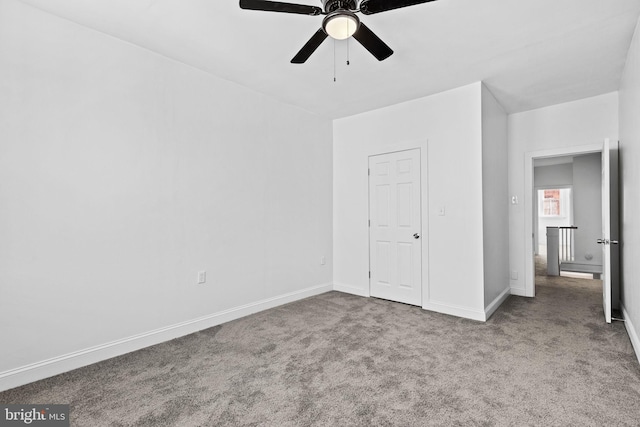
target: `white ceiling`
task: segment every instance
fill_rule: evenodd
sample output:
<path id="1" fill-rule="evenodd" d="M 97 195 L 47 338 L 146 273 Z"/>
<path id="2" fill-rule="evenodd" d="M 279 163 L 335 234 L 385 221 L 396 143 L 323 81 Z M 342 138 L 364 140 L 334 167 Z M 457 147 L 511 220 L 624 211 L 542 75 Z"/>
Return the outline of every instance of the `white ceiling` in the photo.
<path id="1" fill-rule="evenodd" d="M 627 52 L 640 11 L 640 0 L 443 0 L 361 17 L 366 24 L 396 52 L 388 59 L 380 63 L 354 40 L 337 42 L 328 38 L 304 65 L 293 65 L 289 61 L 320 26 L 323 17 L 241 10 L 236 0 L 22 0 L 29 4 L 75 22 L 140 46 L 294 105 L 330 118 L 339 118 L 428 95 L 483 80 L 509 113 L 518 112 L 592 96 L 617 90 Z M 321 0 L 294 0 L 294 3 L 322 6 Z M 335 44 L 337 82 L 333 81 Z M 351 64 L 346 66 L 347 45 Z"/>

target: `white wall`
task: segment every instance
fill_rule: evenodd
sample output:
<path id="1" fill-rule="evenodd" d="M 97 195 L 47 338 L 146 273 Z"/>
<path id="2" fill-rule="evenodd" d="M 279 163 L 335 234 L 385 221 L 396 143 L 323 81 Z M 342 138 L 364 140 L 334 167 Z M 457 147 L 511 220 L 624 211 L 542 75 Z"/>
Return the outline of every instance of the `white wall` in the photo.
<path id="1" fill-rule="evenodd" d="M 574 224 L 579 228 L 574 231 L 575 239 L 575 263 L 602 265 L 602 247 L 595 241 L 602 236 L 602 192 L 601 153 L 594 153 L 575 157 L 573 164 L 573 178 Z"/>
<path id="2" fill-rule="evenodd" d="M 638 263 L 640 256 L 640 167 L 640 102 L 640 24 L 636 29 L 627 59 L 621 82 L 619 94 L 620 123 L 620 154 L 622 207 L 621 212 L 621 247 L 622 267 L 621 296 L 626 326 L 640 361 L 640 270 Z"/>
<path id="3" fill-rule="evenodd" d="M 88 347 L 97 353 L 125 338 L 180 324 L 177 334 L 204 327 L 260 308 L 331 289 L 332 267 L 332 122 L 147 51 L 34 9 L 14 0 L 0 0 L 0 343 L 0 388 L 18 384 L 29 376 L 25 364 L 40 369 L 51 359 L 69 354 L 77 356 L 66 368 L 96 361 L 79 357 Z M 197 271 L 207 270 L 207 284 L 196 285 Z M 55 373 L 56 367 L 33 374 L 29 380 Z M 327 266 L 319 265 L 322 255 L 328 259 Z M 157 339 L 171 337 L 168 331 Z"/>
<path id="4" fill-rule="evenodd" d="M 508 214 L 509 203 L 507 179 L 507 115 L 490 91 L 482 84 L 482 180 L 483 202 L 483 237 L 484 259 L 484 303 L 485 307 L 493 305 L 496 309 L 505 297 L 509 295 L 509 289 Z"/>
<path id="5" fill-rule="evenodd" d="M 428 183 L 422 187 L 423 267 L 423 307 L 466 317 L 479 318 L 484 316 L 483 266 L 481 98 L 481 82 L 408 102 L 334 121 L 334 284 L 336 289 L 361 295 L 369 296 L 368 221 L 368 179 L 367 174 L 368 156 L 403 149 L 420 147 L 422 155 L 422 174 L 428 176 Z M 438 215 L 440 207 L 445 209 L 445 216 Z"/>
<path id="6" fill-rule="evenodd" d="M 518 278 L 511 280 L 511 293 L 525 295 L 525 245 L 531 244 L 530 237 L 525 239 L 524 207 L 531 204 L 524 200 L 525 186 L 525 159 L 528 153 L 547 150 L 577 147 L 601 143 L 605 138 L 616 139 L 618 134 L 618 93 L 610 93 L 577 101 L 510 115 L 508 119 L 509 147 L 509 196 L 518 196 L 519 204 L 510 206 L 509 225 L 510 271 L 517 273 Z"/>

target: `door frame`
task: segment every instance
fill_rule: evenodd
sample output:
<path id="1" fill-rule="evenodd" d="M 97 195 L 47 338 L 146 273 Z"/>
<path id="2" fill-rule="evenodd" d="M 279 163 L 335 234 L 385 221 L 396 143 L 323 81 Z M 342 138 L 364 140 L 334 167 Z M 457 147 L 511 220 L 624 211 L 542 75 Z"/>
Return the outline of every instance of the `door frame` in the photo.
<path id="1" fill-rule="evenodd" d="M 601 153 L 603 148 L 602 142 L 599 143 L 580 146 L 541 150 L 525 152 L 524 214 L 525 219 L 524 230 L 525 254 L 525 285 L 524 296 L 529 297 L 535 297 L 535 271 L 533 249 L 534 240 L 533 231 L 533 218 L 534 172 L 534 160 L 537 159 L 596 153 Z"/>
<path id="2" fill-rule="evenodd" d="M 603 219 L 602 232 L 603 270 L 602 278 L 603 284 L 603 306 L 606 323 L 610 323 L 613 319 L 613 310 L 620 308 L 619 298 L 620 292 L 620 247 L 621 239 L 619 219 L 619 141 L 606 138 L 604 144 L 604 149 L 602 153 L 602 215 Z M 605 188 L 607 197 L 605 198 Z"/>
<path id="3" fill-rule="evenodd" d="M 369 168 L 369 158 L 375 156 L 413 150 L 418 148 L 420 155 L 420 181 L 421 233 L 420 243 L 421 247 L 421 306 L 424 310 L 426 303 L 430 300 L 429 289 L 429 270 L 428 266 L 429 254 L 429 223 L 428 182 L 428 140 L 415 140 L 392 144 L 374 151 L 368 152 L 365 159 L 367 172 Z M 371 271 L 371 263 L 370 254 L 371 236 L 369 227 L 367 224 L 367 233 L 368 249 L 367 258 L 369 271 Z M 369 177 L 367 174 L 367 185 L 366 189 L 367 199 L 367 219 L 369 219 L 369 214 L 371 207 L 371 201 L 369 195 Z M 367 290 L 367 296 L 371 296 L 370 289 L 371 283 L 369 279 Z"/>

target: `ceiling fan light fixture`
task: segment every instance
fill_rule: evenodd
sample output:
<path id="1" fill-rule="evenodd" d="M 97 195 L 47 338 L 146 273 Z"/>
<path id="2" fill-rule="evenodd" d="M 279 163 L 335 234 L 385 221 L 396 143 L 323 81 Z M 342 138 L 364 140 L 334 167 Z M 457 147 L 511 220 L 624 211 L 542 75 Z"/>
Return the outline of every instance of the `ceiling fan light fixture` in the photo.
<path id="1" fill-rule="evenodd" d="M 357 16 L 353 12 L 343 9 L 339 9 L 330 13 L 324 18 L 322 26 L 324 31 L 332 38 L 338 40 L 343 40 L 352 36 L 358 29 L 360 22 Z"/>

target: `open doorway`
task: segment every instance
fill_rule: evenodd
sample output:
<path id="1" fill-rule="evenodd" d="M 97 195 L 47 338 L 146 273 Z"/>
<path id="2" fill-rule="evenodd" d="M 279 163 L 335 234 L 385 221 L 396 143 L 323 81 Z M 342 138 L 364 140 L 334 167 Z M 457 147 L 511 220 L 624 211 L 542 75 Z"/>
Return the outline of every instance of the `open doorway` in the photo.
<path id="1" fill-rule="evenodd" d="M 599 280 L 602 272 L 602 252 L 596 241 L 601 233 L 602 216 L 601 173 L 601 153 L 595 152 L 534 159 L 534 187 L 532 204 L 535 268 L 536 276 L 558 276 Z"/>
<path id="2" fill-rule="evenodd" d="M 566 215 L 574 225 L 577 221 L 576 212 L 584 210 L 577 205 L 581 194 L 575 187 L 573 178 L 575 163 L 575 158 L 591 154 L 596 156 L 601 155 L 603 147 L 601 143 L 583 146 L 560 148 L 525 153 L 525 178 L 524 211 L 525 217 L 524 232 L 529 244 L 525 245 L 525 296 L 534 297 L 536 293 L 535 279 L 536 275 L 536 270 L 540 271 L 540 240 L 546 239 L 546 231 L 540 233 L 538 221 L 538 189 L 571 189 L 570 196 L 570 212 Z M 590 253 L 595 256 L 597 249 L 592 249 L 588 251 L 574 253 L 576 258 L 583 259 Z M 548 173 L 546 177 L 542 174 L 535 174 L 536 167 L 548 168 Z M 590 233 L 582 233 L 575 239 L 589 239 Z M 598 232 L 593 243 L 597 247 L 596 241 L 600 233 L 601 224 L 597 224 Z M 592 177 L 596 182 L 601 183 L 600 174 Z M 593 209 L 598 209 L 600 205 L 596 205 Z M 535 181 L 536 175 L 539 179 Z"/>
<path id="3" fill-rule="evenodd" d="M 532 238 L 525 246 L 525 289 L 524 296 L 534 297 L 536 293 L 535 271 L 536 267 L 534 232 L 537 222 L 534 222 L 534 172 L 536 160 L 564 156 L 578 156 L 583 154 L 600 153 L 601 157 L 601 173 L 600 177 L 601 203 L 600 235 L 594 240 L 600 247 L 601 252 L 595 251 L 590 255 L 600 253 L 602 260 L 602 279 L 601 291 L 604 317 L 607 324 L 613 320 L 612 311 L 618 308 L 619 300 L 619 242 L 618 175 L 618 142 L 605 139 L 603 143 L 579 147 L 552 149 L 525 153 L 525 207 L 524 211 L 525 217 L 524 231 L 525 239 Z M 577 207 L 575 181 L 573 185 L 574 195 L 574 222 L 576 213 L 583 210 Z M 589 238 L 589 234 L 585 234 L 581 238 Z M 589 186 L 595 191 L 597 185 Z M 583 262 L 578 252 L 578 261 Z M 586 260 L 588 253 L 583 253 Z"/>

